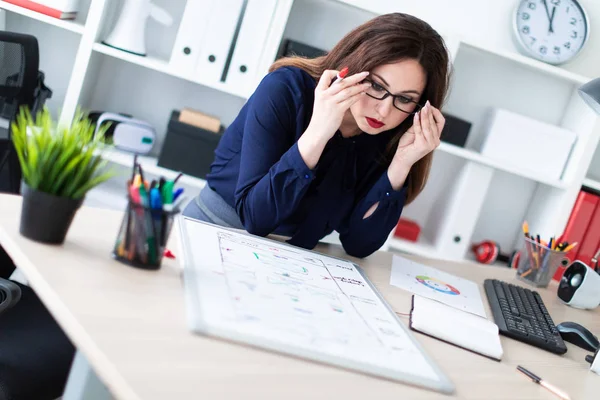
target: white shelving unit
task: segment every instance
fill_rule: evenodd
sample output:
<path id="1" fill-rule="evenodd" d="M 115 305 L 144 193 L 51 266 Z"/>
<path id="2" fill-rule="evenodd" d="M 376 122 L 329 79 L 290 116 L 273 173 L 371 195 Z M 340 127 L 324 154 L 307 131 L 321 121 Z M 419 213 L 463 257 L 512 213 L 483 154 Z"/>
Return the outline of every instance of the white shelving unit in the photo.
<path id="1" fill-rule="evenodd" d="M 402 215 L 419 223 L 422 228 L 421 238 L 415 243 L 391 236 L 385 247 L 405 252 L 438 258 L 459 259 L 470 258 L 470 244 L 485 239 L 496 240 L 505 252 L 519 245 L 521 222 L 526 219 L 535 233 L 550 235 L 560 232 L 566 223 L 577 194 L 583 185 L 600 191 L 600 150 L 596 151 L 600 135 L 596 116 L 578 97 L 577 88 L 589 78 L 532 59 L 516 53 L 489 47 L 472 40 L 465 40 L 451 32 L 441 32 L 451 53 L 454 69 L 452 89 L 443 111 L 473 123 L 466 147 L 442 143 L 436 152 L 428 186 L 416 201 L 406 207 Z M 50 103 L 52 111 L 61 110 L 61 121 L 70 121 L 78 105 L 86 109 L 129 113 L 154 125 L 159 135 L 157 146 L 153 154 L 138 158 L 149 176 L 175 176 L 177 172 L 160 167 L 157 157 L 171 110 L 188 106 L 219 117 L 225 126 L 231 123 L 273 60 L 282 38 L 288 38 L 327 50 L 351 29 L 381 13 L 397 10 L 394 3 L 382 0 L 273 0 L 269 26 L 257 26 L 266 39 L 255 43 L 256 69 L 242 84 L 209 78 L 196 68 L 183 68 L 171 62 L 176 44 L 177 31 L 186 7 L 186 1 L 155 0 L 173 15 L 175 22 L 170 28 L 154 25 L 148 27 L 148 57 L 139 57 L 102 44 L 114 21 L 117 3 L 105 0 L 83 0 L 81 16 L 75 21 L 59 21 L 0 1 L 0 8 L 6 10 L 7 29 L 28 32 L 38 36 L 42 53 L 41 70 L 47 70 L 47 84 L 56 92 Z M 499 107 L 569 129 L 577 134 L 577 140 L 561 179 L 552 179 L 527 169 L 526 165 L 511 165 L 483 156 L 479 150 L 485 138 L 483 122 L 486 111 L 493 107 Z M 121 182 L 93 191 L 91 203 L 112 202 L 121 208 Z M 112 150 L 105 157 L 124 172 L 120 178 L 125 179 L 133 161 L 132 154 Z M 180 181 L 192 195 L 206 184 L 203 179 L 185 176 Z M 61 48 L 60 62 L 50 56 L 58 44 Z M 242 27 L 241 32 L 253 32 L 252 27 Z M 237 41 L 251 42 L 245 36 Z"/>

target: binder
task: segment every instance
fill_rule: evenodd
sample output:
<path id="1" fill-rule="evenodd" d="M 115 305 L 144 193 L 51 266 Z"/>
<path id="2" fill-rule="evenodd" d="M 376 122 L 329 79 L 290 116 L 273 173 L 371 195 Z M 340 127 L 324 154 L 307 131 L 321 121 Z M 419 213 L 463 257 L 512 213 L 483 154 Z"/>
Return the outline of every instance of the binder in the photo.
<path id="1" fill-rule="evenodd" d="M 249 89 L 249 85 L 254 82 L 256 77 L 265 71 L 258 71 L 259 63 L 266 40 L 269 33 L 277 4 L 277 0 L 248 0 L 247 4 L 235 46 L 230 66 L 227 72 L 226 81 L 228 85 L 232 85 L 243 91 Z"/>
<path id="2" fill-rule="evenodd" d="M 561 240 L 571 243 L 581 243 L 589 226 L 600 199 L 595 195 L 582 191 L 580 191 L 572 210 Z M 572 261 L 576 259 L 579 248 L 576 247 L 565 255 Z M 556 272 L 553 278 L 555 280 L 561 280 L 565 267 L 559 267 Z"/>
<path id="3" fill-rule="evenodd" d="M 238 22 L 241 16 L 244 0 L 219 0 L 218 4 L 216 3 L 212 10 L 202 42 L 199 57 L 197 61 L 194 74 L 197 80 L 201 82 L 209 82 L 213 84 L 221 81 L 233 43 L 234 37 L 238 27 Z"/>
<path id="4" fill-rule="evenodd" d="M 170 69 L 174 72 L 184 76 L 192 76 L 194 72 L 196 64 L 199 58 L 202 41 L 207 29 L 211 14 L 217 6 L 216 0 L 188 0 L 186 4 L 181 22 L 179 27 L 169 62 Z"/>
<path id="5" fill-rule="evenodd" d="M 580 242 L 579 250 L 576 257 L 579 260 L 591 266 L 591 260 L 592 258 L 600 247 L 600 197 L 599 200 L 584 236 L 582 242 Z"/>

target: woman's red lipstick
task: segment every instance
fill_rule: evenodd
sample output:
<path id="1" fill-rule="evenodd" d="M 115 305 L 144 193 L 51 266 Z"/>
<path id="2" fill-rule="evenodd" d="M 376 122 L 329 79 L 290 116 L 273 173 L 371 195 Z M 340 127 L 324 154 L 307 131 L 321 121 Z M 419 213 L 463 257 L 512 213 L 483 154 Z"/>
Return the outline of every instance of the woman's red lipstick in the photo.
<path id="1" fill-rule="evenodd" d="M 370 127 L 377 129 L 380 128 L 385 125 L 384 123 L 376 119 L 370 118 L 371 117 L 366 117 L 366 120 Z"/>

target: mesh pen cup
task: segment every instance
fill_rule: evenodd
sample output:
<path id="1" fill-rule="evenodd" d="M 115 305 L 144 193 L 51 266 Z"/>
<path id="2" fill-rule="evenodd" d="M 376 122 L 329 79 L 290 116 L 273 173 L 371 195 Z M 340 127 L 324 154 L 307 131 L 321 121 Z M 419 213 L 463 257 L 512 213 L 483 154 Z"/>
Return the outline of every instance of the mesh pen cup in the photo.
<path id="1" fill-rule="evenodd" d="M 170 210 L 149 208 L 129 200 L 117 237 L 113 251 L 113 257 L 119 261 L 138 268 L 155 270 L 160 268 L 164 252 L 173 224 L 175 216 L 179 213 L 179 209 Z"/>
<path id="2" fill-rule="evenodd" d="M 552 278 L 559 266 L 563 264 L 567 259 L 564 252 L 550 249 L 548 246 L 541 244 L 534 240 L 528 237 L 524 237 L 523 243 L 521 249 L 517 266 L 517 276 L 520 280 L 536 287 L 547 287 Z"/>

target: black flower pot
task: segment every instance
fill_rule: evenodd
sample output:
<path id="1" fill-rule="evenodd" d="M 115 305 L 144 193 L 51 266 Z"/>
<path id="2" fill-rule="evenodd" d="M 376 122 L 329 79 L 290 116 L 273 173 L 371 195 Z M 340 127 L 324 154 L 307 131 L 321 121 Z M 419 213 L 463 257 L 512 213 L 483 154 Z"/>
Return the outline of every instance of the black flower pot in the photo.
<path id="1" fill-rule="evenodd" d="M 79 199 L 73 199 L 64 197 L 60 197 L 30 188 L 27 184 L 22 183 L 22 196 L 23 198 L 20 225 L 20 234 L 34 241 L 52 244 L 60 244 L 64 242 L 65 238 L 76 212 L 83 203 L 83 198 Z"/>

